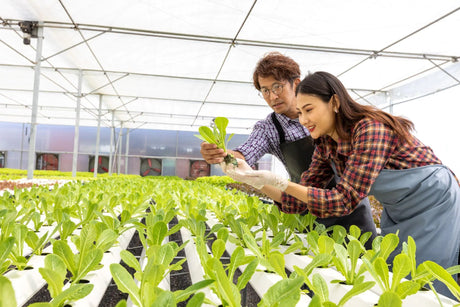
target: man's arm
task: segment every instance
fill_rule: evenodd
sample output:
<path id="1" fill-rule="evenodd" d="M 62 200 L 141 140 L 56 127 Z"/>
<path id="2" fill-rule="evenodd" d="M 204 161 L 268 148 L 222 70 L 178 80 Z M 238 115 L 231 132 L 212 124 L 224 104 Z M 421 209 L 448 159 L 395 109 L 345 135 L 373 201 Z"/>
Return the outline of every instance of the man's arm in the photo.
<path id="1" fill-rule="evenodd" d="M 204 143 L 201 143 L 201 147 L 200 152 L 205 160 L 208 164 L 217 164 L 222 162 L 224 157 L 226 156 L 226 154 L 223 149 L 219 149 L 216 144 L 211 144 L 206 142 L 202 142 Z M 232 150 L 227 150 L 228 153 L 233 154 L 235 158 L 237 158 L 245 160 L 245 158 L 240 152 Z"/>

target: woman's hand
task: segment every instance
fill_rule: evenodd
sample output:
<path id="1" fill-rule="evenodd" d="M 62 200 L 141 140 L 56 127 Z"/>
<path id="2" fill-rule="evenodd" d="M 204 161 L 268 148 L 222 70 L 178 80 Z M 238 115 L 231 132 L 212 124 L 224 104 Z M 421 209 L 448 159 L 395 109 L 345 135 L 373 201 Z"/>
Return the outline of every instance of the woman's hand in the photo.
<path id="1" fill-rule="evenodd" d="M 243 160 L 237 158 L 238 166 L 236 166 L 233 164 L 226 164 L 225 162 L 221 162 L 220 165 L 224 173 L 236 181 L 246 183 L 245 180 L 245 173 L 248 172 L 253 171 L 251 167 Z"/>
<path id="2" fill-rule="evenodd" d="M 288 185 L 288 180 L 269 171 L 263 170 L 256 171 L 251 168 L 244 160 L 237 159 L 238 163 L 238 168 L 233 165 L 226 165 L 225 163 L 221 163 L 222 170 L 230 177 L 236 181 L 242 182 L 250 185 L 257 189 L 262 189 L 265 185 L 269 185 L 273 186 L 282 191 L 286 189 Z"/>
<path id="3" fill-rule="evenodd" d="M 284 192 L 288 186 L 288 179 L 285 178 L 266 170 L 257 170 L 259 171 L 246 172 L 245 175 L 246 184 L 247 183 L 257 188 L 256 186 L 261 187 L 257 189 L 260 189 L 266 185 L 272 186 Z"/>

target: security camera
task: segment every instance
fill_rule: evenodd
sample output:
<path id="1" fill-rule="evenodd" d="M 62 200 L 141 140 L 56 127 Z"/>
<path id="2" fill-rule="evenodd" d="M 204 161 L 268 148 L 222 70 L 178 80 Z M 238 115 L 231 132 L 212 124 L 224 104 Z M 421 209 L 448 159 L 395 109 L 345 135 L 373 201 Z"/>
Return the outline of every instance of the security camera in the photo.
<path id="1" fill-rule="evenodd" d="M 30 45 L 31 34 L 27 33 L 24 33 L 23 36 L 23 43 L 26 45 Z"/>
<path id="2" fill-rule="evenodd" d="M 33 38 L 37 38 L 37 32 L 38 22 L 30 21 L 22 21 L 18 23 L 18 24 L 20 28 L 23 33 L 23 42 L 26 46 L 30 44 L 30 39 Z"/>

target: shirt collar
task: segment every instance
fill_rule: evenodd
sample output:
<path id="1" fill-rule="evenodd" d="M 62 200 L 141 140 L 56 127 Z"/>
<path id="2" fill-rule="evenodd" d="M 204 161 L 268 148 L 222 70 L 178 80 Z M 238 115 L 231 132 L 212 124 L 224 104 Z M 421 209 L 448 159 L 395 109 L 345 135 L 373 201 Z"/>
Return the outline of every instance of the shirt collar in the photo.
<path id="1" fill-rule="evenodd" d="M 324 136 L 323 139 L 325 146 L 325 153 L 327 157 L 331 157 L 336 156 L 339 154 L 345 156 L 350 156 L 352 151 L 352 146 L 351 141 L 350 141 L 339 139 L 338 142 L 334 141 L 330 136 Z"/>
<path id="2" fill-rule="evenodd" d="M 294 122 L 299 123 L 299 119 L 298 118 L 292 119 L 287 116 L 283 114 L 279 114 L 275 112 L 274 111 L 276 118 L 277 116 L 278 121 L 283 124 L 288 124 L 290 122 Z"/>
<path id="3" fill-rule="evenodd" d="M 310 134 L 309 130 L 301 124 L 300 125 L 299 118 L 292 119 L 287 116 L 283 114 L 279 114 L 275 112 L 274 113 L 275 115 L 278 120 L 282 126 L 283 127 L 298 127 L 300 126 L 303 130 L 306 136 L 309 136 Z"/>

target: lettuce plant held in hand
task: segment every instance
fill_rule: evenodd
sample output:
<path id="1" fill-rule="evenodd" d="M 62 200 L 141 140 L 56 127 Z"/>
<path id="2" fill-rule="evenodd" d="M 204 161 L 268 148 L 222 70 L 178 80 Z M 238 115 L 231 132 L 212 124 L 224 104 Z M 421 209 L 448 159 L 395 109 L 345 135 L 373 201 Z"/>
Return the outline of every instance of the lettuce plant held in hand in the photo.
<path id="1" fill-rule="evenodd" d="M 231 164 L 235 166 L 233 167 L 238 167 L 238 163 L 235 157 L 231 154 L 227 152 L 227 145 L 230 140 L 234 134 L 230 134 L 227 139 L 226 130 L 228 123 L 228 119 L 224 117 L 216 117 L 213 122 L 211 128 L 206 126 L 200 126 L 199 131 L 200 135 L 194 135 L 202 140 L 211 144 L 216 144 L 218 148 L 223 149 L 228 154 L 224 157 L 224 161 L 227 165 Z"/>

